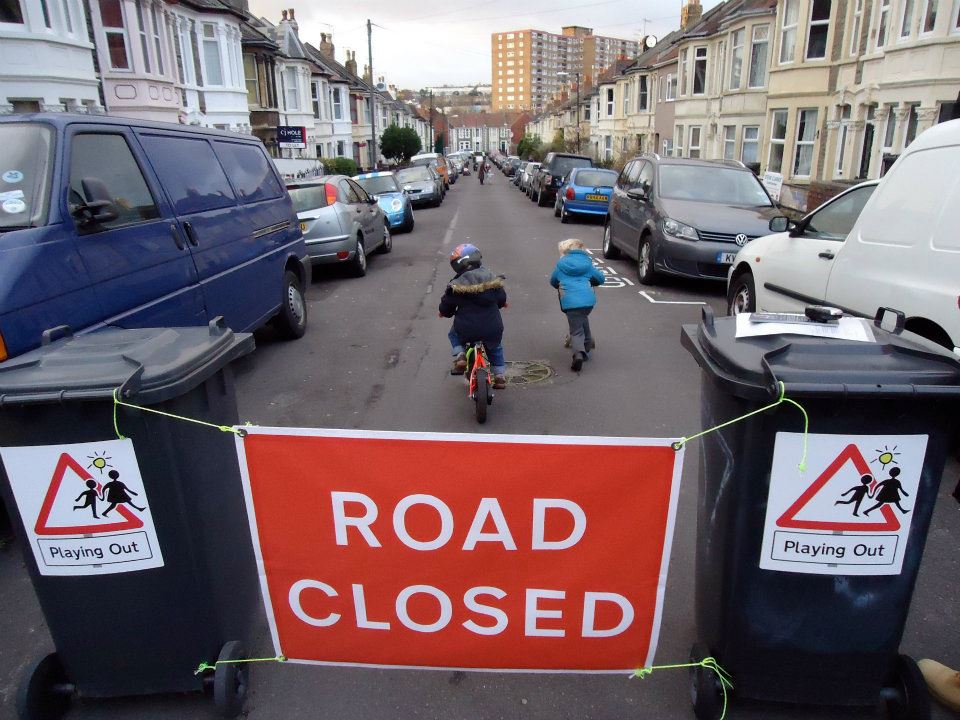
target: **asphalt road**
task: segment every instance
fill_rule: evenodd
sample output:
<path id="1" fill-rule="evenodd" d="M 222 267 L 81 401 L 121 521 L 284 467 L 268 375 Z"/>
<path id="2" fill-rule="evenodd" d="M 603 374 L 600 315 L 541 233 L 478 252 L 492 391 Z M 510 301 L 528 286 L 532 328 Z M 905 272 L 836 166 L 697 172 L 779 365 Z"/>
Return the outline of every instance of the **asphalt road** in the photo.
<path id="1" fill-rule="evenodd" d="M 455 244 L 470 240 L 482 249 L 487 266 L 507 276 L 509 307 L 504 316 L 506 359 L 544 364 L 553 371 L 546 381 L 512 386 L 496 395 L 484 433 L 661 437 L 687 435 L 699 430 L 699 369 L 679 343 L 680 324 L 698 321 L 702 300 L 722 313 L 724 304 L 720 285 L 668 281 L 652 290 L 635 285 L 635 265 L 625 261 L 605 261 L 611 278 L 590 320 L 599 346 L 579 376 L 569 369 L 570 353 L 561 346 L 567 325 L 547 280 L 557 256 L 556 241 L 577 236 L 599 255 L 602 225 L 585 221 L 562 226 L 549 209 L 538 209 L 495 171 L 491 182 L 480 187 L 475 176 L 460 179 L 441 208 L 417 210 L 415 231 L 396 236 L 392 254 L 372 256 L 367 277 L 356 279 L 330 268 L 318 271 L 308 295 L 310 322 L 306 337 L 296 342 L 280 342 L 268 328 L 257 335 L 258 351 L 236 364 L 240 419 L 264 425 L 476 433 L 477 428 L 460 379 L 449 376 L 448 321 L 437 318 L 438 297 L 451 274 L 446 257 Z M 318 717 L 358 720 L 450 718 L 515 718 L 525 720 L 568 718 L 691 718 L 685 671 L 661 671 L 642 681 L 618 676 L 510 674 L 364 669 L 267 664 L 254 667 L 246 714 L 259 720 Z M 960 471 L 955 461 L 948 466 L 902 646 L 904 652 L 960 664 L 960 606 L 955 596 L 960 571 L 960 509 L 948 495 Z M 0 717 L 13 717 L 12 695 L 23 667 L 52 646 L 14 541 L 0 549 Z M 684 662 L 696 635 L 693 621 L 694 563 L 698 454 L 694 447 L 687 451 L 657 659 L 659 663 Z M 211 718 L 212 703 L 199 695 L 77 702 L 70 719 Z M 864 712 L 737 705 L 732 717 L 761 719 L 872 717 Z M 581 471 L 587 476 L 603 474 L 602 456 Z M 259 655 L 274 654 L 264 632 Z M 450 465 L 451 482 L 461 469 Z M 938 708 L 934 718 L 949 717 Z"/>

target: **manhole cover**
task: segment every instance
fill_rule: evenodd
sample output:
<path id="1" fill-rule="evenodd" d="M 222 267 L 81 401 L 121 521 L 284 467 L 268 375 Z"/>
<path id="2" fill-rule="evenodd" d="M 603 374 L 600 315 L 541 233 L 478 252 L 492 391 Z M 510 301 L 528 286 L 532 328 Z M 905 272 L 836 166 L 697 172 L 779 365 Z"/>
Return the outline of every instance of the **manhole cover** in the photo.
<path id="1" fill-rule="evenodd" d="M 540 361 L 507 361 L 506 378 L 508 384 L 517 385 L 523 385 L 541 382 L 548 379 L 554 375 L 554 371 L 547 363 Z"/>

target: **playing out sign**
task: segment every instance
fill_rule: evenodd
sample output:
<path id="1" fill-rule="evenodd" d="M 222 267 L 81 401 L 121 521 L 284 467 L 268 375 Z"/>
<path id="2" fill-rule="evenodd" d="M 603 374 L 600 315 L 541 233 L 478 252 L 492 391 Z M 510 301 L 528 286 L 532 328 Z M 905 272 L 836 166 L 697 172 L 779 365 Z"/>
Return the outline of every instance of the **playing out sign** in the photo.
<path id="1" fill-rule="evenodd" d="M 669 439 L 644 439 L 469 435 L 252 428 L 237 441 L 264 597 L 277 652 L 292 660 L 349 665 L 550 671 L 619 672 L 653 663 L 678 493 L 682 454 L 671 449 Z"/>

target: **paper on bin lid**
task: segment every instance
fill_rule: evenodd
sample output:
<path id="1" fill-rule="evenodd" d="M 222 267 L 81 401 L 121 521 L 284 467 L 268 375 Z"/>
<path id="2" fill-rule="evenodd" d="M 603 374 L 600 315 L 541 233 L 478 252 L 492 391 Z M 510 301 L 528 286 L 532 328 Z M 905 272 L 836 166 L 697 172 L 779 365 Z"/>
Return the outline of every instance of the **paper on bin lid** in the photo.
<path id="1" fill-rule="evenodd" d="M 755 323 L 750 321 L 751 313 L 742 313 L 736 316 L 736 338 L 756 337 L 760 336 L 790 334 L 862 342 L 875 342 L 875 337 L 867 321 L 860 318 L 850 317 L 842 317 L 835 323 L 783 323 L 773 322 Z"/>

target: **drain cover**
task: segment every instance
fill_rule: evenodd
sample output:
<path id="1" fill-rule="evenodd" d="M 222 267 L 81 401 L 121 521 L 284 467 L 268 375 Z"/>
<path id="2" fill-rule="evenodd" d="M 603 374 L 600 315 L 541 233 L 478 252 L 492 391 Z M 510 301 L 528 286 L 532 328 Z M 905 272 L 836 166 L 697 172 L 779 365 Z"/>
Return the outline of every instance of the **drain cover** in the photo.
<path id="1" fill-rule="evenodd" d="M 508 384 L 515 385 L 525 385 L 545 381 L 554 375 L 554 371 L 546 362 L 540 361 L 508 361 L 506 364 L 506 379 Z"/>

